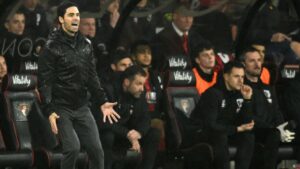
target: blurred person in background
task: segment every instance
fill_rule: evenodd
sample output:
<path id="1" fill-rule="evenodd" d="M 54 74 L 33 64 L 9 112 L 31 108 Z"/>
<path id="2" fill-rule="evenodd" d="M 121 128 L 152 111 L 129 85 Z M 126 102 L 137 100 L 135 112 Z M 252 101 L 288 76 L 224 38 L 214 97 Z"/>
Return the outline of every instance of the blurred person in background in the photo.
<path id="1" fill-rule="evenodd" d="M 195 31 L 191 30 L 193 23 L 193 14 L 188 5 L 190 4 L 183 4 L 177 3 L 179 4 L 175 4 L 172 14 L 172 23 L 165 28 L 154 37 L 151 42 L 152 46 L 153 58 L 153 69 L 160 71 L 164 71 L 165 67 L 167 63 L 167 57 L 172 56 L 178 56 L 187 57 L 188 62 L 194 62 L 190 55 L 192 51 L 198 43 L 202 42 L 203 38 Z"/>
<path id="2" fill-rule="evenodd" d="M 193 69 L 194 74 L 196 78 L 196 87 L 198 91 L 199 95 L 200 95 L 205 92 L 208 88 L 212 87 L 217 81 L 218 73 L 214 69 L 216 65 L 216 58 L 214 50 L 214 48 L 210 42 L 204 42 L 198 45 L 195 49 L 195 54 L 193 54 L 193 55 L 196 65 Z"/>
<path id="3" fill-rule="evenodd" d="M 20 8 L 20 12 L 21 10 L 24 14 L 26 19 L 25 24 L 25 32 L 30 35 L 33 39 L 36 39 L 41 37 L 46 39 L 49 33 L 49 26 L 50 26 L 47 21 L 47 15 L 44 8 L 40 3 L 39 0 L 22 0 L 22 5 Z"/>
<path id="4" fill-rule="evenodd" d="M 152 69 L 152 54 L 151 47 L 149 42 L 145 40 L 139 40 L 135 42 L 134 42 L 131 48 L 132 56 L 134 63 L 141 66 L 145 71 L 147 75 L 147 78 L 145 82 L 146 99 L 148 106 L 148 112 L 151 118 L 151 126 L 158 129 L 159 130 L 161 135 L 161 139 L 160 143 L 159 150 L 164 150 L 165 146 L 164 138 L 165 138 L 164 126 L 163 117 L 163 91 L 162 93 L 163 87 L 162 80 L 158 73 Z"/>
<path id="5" fill-rule="evenodd" d="M 2 81 L 5 75 L 7 75 L 7 67 L 5 59 L 6 58 L 2 55 L 0 55 L 0 88 L 2 85 Z"/>
<path id="6" fill-rule="evenodd" d="M 11 73 L 18 73 L 20 68 L 20 63 L 23 58 L 29 57 L 32 55 L 33 47 L 33 42 L 31 38 L 25 34 L 25 17 L 24 13 L 20 11 L 16 11 L 16 12 L 10 15 L 6 20 L 4 24 L 6 30 L 4 31 L 0 37 L 0 42 L 1 52 L 5 57 L 7 65 L 8 72 Z"/>

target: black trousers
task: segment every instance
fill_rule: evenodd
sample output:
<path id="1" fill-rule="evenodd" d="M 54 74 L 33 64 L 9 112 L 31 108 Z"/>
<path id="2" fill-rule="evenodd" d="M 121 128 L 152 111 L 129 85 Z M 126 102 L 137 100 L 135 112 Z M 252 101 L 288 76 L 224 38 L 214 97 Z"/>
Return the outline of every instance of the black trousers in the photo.
<path id="1" fill-rule="evenodd" d="M 251 166 L 252 169 L 276 169 L 277 167 L 278 149 L 280 142 L 280 131 L 275 128 L 271 128 L 265 129 L 259 128 L 254 130 L 256 142 L 256 147 L 254 155 Z"/>
<path id="2" fill-rule="evenodd" d="M 104 153 L 101 144 L 97 127 L 94 117 L 92 115 L 88 106 L 84 106 L 76 110 L 72 110 L 65 108 L 59 108 L 57 114 L 61 117 L 57 121 L 58 133 L 62 143 L 63 153 L 63 158 L 61 164 L 61 169 L 75 169 L 76 160 L 80 151 L 81 145 L 85 149 L 89 157 L 90 162 L 89 167 L 91 169 L 104 169 Z"/>
<path id="3" fill-rule="evenodd" d="M 206 134 L 208 135 L 208 141 L 211 146 L 212 146 L 214 153 L 214 159 L 213 163 L 214 169 L 229 169 L 229 163 L 230 159 L 229 154 L 229 145 L 231 144 L 237 147 L 237 153 L 235 157 L 235 168 L 238 169 L 248 169 L 250 166 L 251 161 L 254 149 L 254 145 L 255 139 L 254 134 L 250 132 L 245 132 L 237 133 L 232 136 L 228 137 L 227 133 L 217 132 L 210 132 Z"/>
<path id="4" fill-rule="evenodd" d="M 131 147 L 131 144 L 127 138 L 122 138 L 117 135 L 110 130 L 108 129 L 103 129 L 105 130 L 100 130 L 101 141 L 103 145 L 105 157 L 105 169 L 112 169 L 113 165 L 116 160 L 116 155 L 114 150 L 115 148 L 122 149 L 126 150 Z M 140 141 L 140 143 L 142 151 L 142 160 L 138 167 L 140 169 L 152 169 L 154 165 L 157 152 L 160 139 L 160 134 L 158 130 L 153 128 L 149 128 L 151 129 L 144 135 Z M 114 168 L 119 168 L 115 166 L 114 166 Z"/>

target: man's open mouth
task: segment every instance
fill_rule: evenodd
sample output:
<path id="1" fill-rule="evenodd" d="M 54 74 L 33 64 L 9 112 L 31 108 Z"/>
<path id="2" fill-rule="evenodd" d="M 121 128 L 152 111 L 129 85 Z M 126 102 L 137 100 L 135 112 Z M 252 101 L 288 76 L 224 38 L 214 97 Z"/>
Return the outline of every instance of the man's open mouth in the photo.
<path id="1" fill-rule="evenodd" d="M 78 23 L 73 23 L 70 25 L 74 26 L 78 26 Z"/>

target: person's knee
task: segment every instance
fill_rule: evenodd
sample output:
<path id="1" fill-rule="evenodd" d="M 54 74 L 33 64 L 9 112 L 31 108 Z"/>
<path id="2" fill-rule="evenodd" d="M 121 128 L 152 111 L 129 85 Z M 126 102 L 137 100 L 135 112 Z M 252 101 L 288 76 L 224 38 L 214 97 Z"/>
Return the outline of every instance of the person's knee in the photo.
<path id="1" fill-rule="evenodd" d="M 79 145 L 76 144 L 71 145 L 73 146 L 69 146 L 69 147 L 64 149 L 64 153 L 67 154 L 74 155 L 75 156 L 79 154 L 80 150 L 80 145 L 78 144 Z"/>
<path id="2" fill-rule="evenodd" d="M 94 151 L 97 157 L 99 157 L 103 158 L 104 156 L 104 152 L 100 144 L 96 145 L 93 146 L 93 151 Z"/>

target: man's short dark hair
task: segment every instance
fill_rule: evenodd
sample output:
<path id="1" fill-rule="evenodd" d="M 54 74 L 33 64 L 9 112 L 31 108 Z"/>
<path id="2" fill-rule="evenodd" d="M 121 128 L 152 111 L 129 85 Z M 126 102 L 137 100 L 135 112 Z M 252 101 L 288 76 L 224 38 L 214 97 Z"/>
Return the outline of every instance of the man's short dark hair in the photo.
<path id="1" fill-rule="evenodd" d="M 130 58 L 131 60 L 131 55 L 127 50 L 121 49 L 117 49 L 115 50 L 110 54 L 111 62 L 109 63 L 114 64 L 116 65 L 120 60 L 121 60 L 125 58 Z"/>
<path id="2" fill-rule="evenodd" d="M 248 47 L 244 49 L 239 57 L 239 60 L 242 62 L 244 62 L 246 58 L 246 53 L 251 52 L 251 53 L 254 52 L 258 52 L 259 54 L 259 51 L 255 48 L 251 46 Z"/>
<path id="3" fill-rule="evenodd" d="M 204 52 L 202 51 L 207 50 L 214 49 L 214 48 L 213 44 L 209 41 L 204 41 L 202 42 L 201 42 L 198 44 L 197 45 L 194 49 L 194 51 L 192 53 L 192 57 L 197 58 L 200 52 Z"/>
<path id="4" fill-rule="evenodd" d="M 134 79 L 136 75 L 140 75 L 144 77 L 148 76 L 147 75 L 146 71 L 140 66 L 138 65 L 134 65 L 129 67 L 122 73 L 122 81 L 124 81 L 124 79 L 129 79 L 130 81 L 134 80 Z"/>
<path id="5" fill-rule="evenodd" d="M 131 53 L 135 55 L 137 55 L 137 54 L 145 52 L 145 50 L 150 50 L 151 52 L 151 47 L 149 42 L 146 40 L 139 40 L 135 41 L 131 47 Z"/>
<path id="6" fill-rule="evenodd" d="M 19 10 L 16 11 L 10 15 L 8 17 L 7 15 L 6 22 L 8 22 L 16 15 L 24 15 L 24 17 L 25 17 L 25 13 L 23 11 Z M 25 18 L 25 19 L 26 19 L 27 18 Z"/>
<path id="7" fill-rule="evenodd" d="M 59 16 L 64 17 L 64 15 L 66 12 L 66 11 L 69 7 L 73 7 L 74 6 L 78 8 L 77 4 L 76 4 L 72 2 L 67 1 L 63 1 L 62 4 L 61 2 L 57 8 L 57 19 Z"/>
<path id="8" fill-rule="evenodd" d="M 229 62 L 224 65 L 223 74 L 228 73 L 226 74 L 230 74 L 233 68 L 239 68 L 244 69 L 244 68 L 243 64 L 237 61 L 231 61 Z"/>

